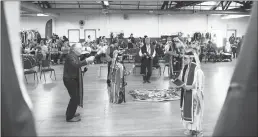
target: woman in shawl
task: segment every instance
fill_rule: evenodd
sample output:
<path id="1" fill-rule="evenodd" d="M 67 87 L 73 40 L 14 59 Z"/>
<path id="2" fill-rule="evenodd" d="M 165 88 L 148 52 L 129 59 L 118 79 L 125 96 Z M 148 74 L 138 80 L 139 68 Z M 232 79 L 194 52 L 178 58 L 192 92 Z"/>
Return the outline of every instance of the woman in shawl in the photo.
<path id="1" fill-rule="evenodd" d="M 184 57 L 184 66 L 182 70 L 178 79 L 185 83 L 182 86 L 180 103 L 181 115 L 181 119 L 184 126 L 187 130 L 187 133 L 194 135 L 201 133 L 202 129 L 202 122 L 204 106 L 204 96 L 203 92 L 204 86 L 204 75 L 202 69 L 201 71 L 200 62 L 198 56 L 195 52 L 195 51 L 191 49 L 192 50 L 186 50 Z"/>

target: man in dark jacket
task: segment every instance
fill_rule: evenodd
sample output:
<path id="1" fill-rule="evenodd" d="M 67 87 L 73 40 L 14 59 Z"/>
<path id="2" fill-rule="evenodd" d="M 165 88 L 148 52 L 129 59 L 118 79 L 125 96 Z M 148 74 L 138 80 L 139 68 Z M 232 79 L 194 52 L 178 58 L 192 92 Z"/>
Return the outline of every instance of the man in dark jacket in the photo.
<path id="1" fill-rule="evenodd" d="M 229 41 L 231 45 L 235 43 L 235 37 L 233 32 L 232 35 L 229 39 Z"/>
<path id="2" fill-rule="evenodd" d="M 77 110 L 77 106 L 79 106 L 83 107 L 83 82 L 81 70 L 81 67 L 93 62 L 94 58 L 93 56 L 81 61 L 79 58 L 82 52 L 82 47 L 80 43 L 72 45 L 72 46 L 70 50 L 70 53 L 67 55 L 66 60 L 64 65 L 63 80 L 65 87 L 66 87 L 71 98 L 66 111 L 66 121 L 69 122 L 77 122 L 81 120 L 79 114 L 75 114 L 76 110 Z"/>
<path id="3" fill-rule="evenodd" d="M 154 46 L 150 44 L 150 40 L 149 38 L 145 38 L 145 42 L 144 46 L 141 47 L 139 52 L 139 56 L 142 57 L 141 66 L 141 73 L 143 76 L 143 83 L 147 83 L 146 82 L 150 83 L 150 80 L 149 82 L 152 73 L 152 69 L 153 59 L 156 55 L 155 47 Z M 147 72 L 146 74 L 146 70 L 147 68 Z"/>

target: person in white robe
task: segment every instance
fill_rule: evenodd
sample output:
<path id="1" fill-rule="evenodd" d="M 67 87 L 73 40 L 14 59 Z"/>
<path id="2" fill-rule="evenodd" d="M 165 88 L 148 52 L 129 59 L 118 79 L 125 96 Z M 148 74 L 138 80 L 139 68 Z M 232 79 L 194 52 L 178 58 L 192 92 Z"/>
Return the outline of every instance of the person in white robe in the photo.
<path id="1" fill-rule="evenodd" d="M 182 70 L 178 79 L 185 83 L 181 87 L 181 97 L 180 102 L 181 118 L 184 128 L 186 128 L 187 129 L 186 134 L 197 135 L 202 133 L 203 109 L 204 111 L 204 74 L 202 70 L 201 69 L 200 62 L 198 56 L 195 52 L 195 50 L 191 49 L 190 51 L 186 49 L 186 52 L 184 56 L 184 62 L 185 66 Z M 194 58 L 195 62 L 193 60 Z"/>

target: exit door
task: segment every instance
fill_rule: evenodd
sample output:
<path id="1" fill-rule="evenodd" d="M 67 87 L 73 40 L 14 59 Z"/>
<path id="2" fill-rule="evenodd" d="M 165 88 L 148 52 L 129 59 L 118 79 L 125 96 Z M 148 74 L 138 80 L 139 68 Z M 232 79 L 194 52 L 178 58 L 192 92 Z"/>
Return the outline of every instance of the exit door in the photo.
<path id="1" fill-rule="evenodd" d="M 88 40 L 88 36 L 90 36 L 92 41 L 95 40 L 96 40 L 96 30 L 94 29 L 85 29 L 84 32 L 85 41 Z"/>

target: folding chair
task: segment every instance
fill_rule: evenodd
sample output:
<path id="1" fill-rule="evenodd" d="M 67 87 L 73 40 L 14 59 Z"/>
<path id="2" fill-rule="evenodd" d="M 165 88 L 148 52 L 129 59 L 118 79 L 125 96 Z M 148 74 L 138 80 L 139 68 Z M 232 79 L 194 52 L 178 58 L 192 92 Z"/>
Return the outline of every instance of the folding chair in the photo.
<path id="1" fill-rule="evenodd" d="M 134 59 L 134 63 L 133 74 L 136 74 L 136 67 L 141 67 L 141 57 L 137 54 Z"/>
<path id="2" fill-rule="evenodd" d="M 39 69 L 37 70 L 40 70 L 41 64 L 41 62 L 43 58 L 43 54 L 40 52 L 39 51 L 35 57 L 36 59 L 36 63 Z"/>
<path id="3" fill-rule="evenodd" d="M 157 56 L 156 55 L 153 59 L 153 63 L 152 68 L 160 70 L 159 71 L 159 76 L 161 76 L 161 66 L 159 64 L 159 57 Z"/>
<path id="4" fill-rule="evenodd" d="M 35 76 L 37 76 L 37 84 L 38 82 L 38 76 L 36 71 L 32 69 L 35 67 L 35 63 L 34 65 L 33 62 L 32 63 L 28 57 L 23 57 L 23 64 L 24 70 L 24 74 L 26 81 L 27 85 L 28 83 L 26 75 L 30 74 L 34 74 L 34 82 L 35 80 Z"/>
<path id="5" fill-rule="evenodd" d="M 40 72 L 40 81 L 41 79 L 42 73 L 44 74 L 44 78 L 46 83 L 45 72 L 49 72 L 50 71 L 51 72 L 50 77 L 51 79 L 52 73 L 53 70 L 55 76 L 55 80 L 56 80 L 56 76 L 55 71 L 54 69 L 50 67 L 50 60 L 42 60 L 41 67 L 42 65 Z"/>

